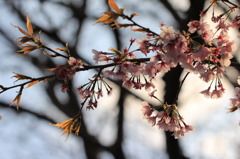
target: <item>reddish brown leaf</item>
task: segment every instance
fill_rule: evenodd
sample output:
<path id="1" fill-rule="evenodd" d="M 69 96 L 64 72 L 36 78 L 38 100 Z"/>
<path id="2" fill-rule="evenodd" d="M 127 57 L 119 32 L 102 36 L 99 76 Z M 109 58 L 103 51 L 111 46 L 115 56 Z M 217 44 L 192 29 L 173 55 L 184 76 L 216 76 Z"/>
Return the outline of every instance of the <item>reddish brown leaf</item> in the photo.
<path id="1" fill-rule="evenodd" d="M 55 71 L 57 69 L 55 68 L 48 68 L 47 70 L 51 71 Z"/>
<path id="2" fill-rule="evenodd" d="M 20 47 L 25 48 L 16 52 L 22 52 L 23 54 L 24 55 L 29 53 L 39 48 L 38 47 L 37 45 L 24 44 L 26 45 L 22 46 L 20 44 Z"/>
<path id="3" fill-rule="evenodd" d="M 18 28 L 20 32 L 21 32 L 25 35 L 29 37 L 30 37 L 32 36 L 25 31 L 19 27 L 14 25 L 12 25 L 13 27 Z"/>
<path id="4" fill-rule="evenodd" d="M 10 106 L 12 106 L 16 101 L 17 105 L 16 108 L 19 109 L 20 102 L 21 98 L 21 92 L 19 93 L 18 94 L 15 98 L 11 103 Z"/>
<path id="5" fill-rule="evenodd" d="M 28 31 L 32 36 L 33 34 L 33 30 L 31 22 L 29 17 L 27 15 L 27 20 L 26 24 Z"/>
<path id="6" fill-rule="evenodd" d="M 29 85 L 25 88 L 28 88 L 40 82 L 41 81 L 38 80 L 34 81 L 28 84 Z"/>
<path id="7" fill-rule="evenodd" d="M 57 50 L 64 51 L 66 50 L 63 48 L 57 48 Z"/>
<path id="8" fill-rule="evenodd" d="M 19 79 L 17 80 L 21 80 L 32 79 L 31 77 L 24 75 L 13 72 L 13 73 L 16 75 L 11 77 L 14 78 L 12 77 Z"/>
<path id="9" fill-rule="evenodd" d="M 115 10 L 118 14 L 119 13 L 121 12 L 121 8 L 120 10 L 119 8 L 115 2 L 114 0 L 108 0 L 108 3 L 111 9 Z"/>
<path id="10" fill-rule="evenodd" d="M 135 29 L 131 29 L 132 31 L 139 32 L 147 32 L 146 29 L 141 28 L 137 28 Z"/>

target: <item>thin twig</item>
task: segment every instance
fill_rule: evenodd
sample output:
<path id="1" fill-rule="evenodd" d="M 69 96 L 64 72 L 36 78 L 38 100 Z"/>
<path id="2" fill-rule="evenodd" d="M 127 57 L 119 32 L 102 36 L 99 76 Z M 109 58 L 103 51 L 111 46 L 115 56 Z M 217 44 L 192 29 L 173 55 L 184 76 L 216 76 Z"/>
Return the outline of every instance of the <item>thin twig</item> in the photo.
<path id="1" fill-rule="evenodd" d="M 55 73 L 54 75 L 50 75 L 42 77 L 37 78 L 33 78 L 30 80 L 26 82 L 16 85 L 8 87 L 1 87 L 1 89 L 0 94 L 10 89 L 17 88 L 15 87 L 19 87 L 23 88 L 25 85 L 35 81 L 41 81 L 45 80 L 50 79 L 56 76 Z"/>
<path id="2" fill-rule="evenodd" d="M 69 57 L 61 54 L 54 50 L 44 45 L 40 46 L 44 49 L 46 49 L 54 53 L 55 55 L 60 56 L 64 58 L 68 59 Z"/>
<path id="3" fill-rule="evenodd" d="M 184 77 L 179 86 L 177 93 L 176 98 L 175 98 L 173 103 L 175 104 L 177 102 L 179 94 L 183 85 L 183 84 L 187 77 L 190 73 L 189 71 Z"/>

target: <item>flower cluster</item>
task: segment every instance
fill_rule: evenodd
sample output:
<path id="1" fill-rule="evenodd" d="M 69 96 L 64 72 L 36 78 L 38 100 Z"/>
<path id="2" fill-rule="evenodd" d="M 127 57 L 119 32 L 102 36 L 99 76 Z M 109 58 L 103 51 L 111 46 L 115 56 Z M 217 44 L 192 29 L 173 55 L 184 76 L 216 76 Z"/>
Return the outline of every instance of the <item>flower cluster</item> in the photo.
<path id="1" fill-rule="evenodd" d="M 223 87 L 223 86 L 220 80 L 219 81 L 217 77 L 215 84 L 214 90 L 211 91 L 210 88 L 211 90 L 211 86 L 213 82 L 212 82 L 208 88 L 207 89 L 200 92 L 202 94 L 207 98 L 210 98 L 215 99 L 220 98 L 222 97 L 225 90 Z"/>
<path id="2" fill-rule="evenodd" d="M 101 97 L 103 97 L 103 87 L 106 90 L 108 95 L 110 95 L 112 91 L 112 87 L 102 78 L 104 77 L 99 77 L 98 75 L 94 75 L 93 78 L 94 79 L 89 79 L 89 82 L 85 84 L 78 88 L 78 91 L 81 97 L 84 101 L 82 103 L 82 108 L 86 102 L 88 102 L 86 108 L 86 109 L 90 110 L 91 108 L 92 110 L 97 107 L 98 103 L 98 99 Z"/>
<path id="3" fill-rule="evenodd" d="M 153 126 L 158 126 L 158 128 L 163 130 L 173 132 L 173 134 L 172 134 L 176 139 L 180 137 L 184 136 L 184 134 L 188 132 L 193 130 L 193 127 L 189 125 L 185 124 L 177 109 L 176 105 L 169 105 L 165 104 L 161 107 L 164 109 L 160 111 L 160 110 L 155 109 L 146 102 L 142 102 L 142 111 L 145 119 Z"/>
<path id="4" fill-rule="evenodd" d="M 66 65 L 59 65 L 54 69 L 53 70 L 55 71 L 56 77 L 60 80 L 64 81 L 64 84 L 62 86 L 62 91 L 64 92 L 68 90 L 68 81 L 71 80 L 79 68 L 82 64 L 82 62 L 81 61 L 77 61 L 74 57 L 70 57 L 68 61 L 68 64 Z"/>
<path id="5" fill-rule="evenodd" d="M 115 63 L 115 67 L 110 70 L 105 70 L 104 76 L 107 77 L 111 76 L 123 81 L 123 86 L 130 88 L 140 89 L 143 87 L 147 86 L 147 90 L 149 87 L 154 87 L 151 81 L 147 81 L 145 76 L 152 80 L 159 72 L 167 72 L 172 68 L 180 65 L 190 72 L 198 74 L 203 81 L 208 82 L 216 80 L 217 85 L 211 94 L 211 95 L 203 93 L 205 95 L 212 98 L 221 97 L 224 90 L 223 86 L 221 83 L 221 79 L 226 67 L 230 66 L 230 60 L 232 57 L 232 52 L 236 51 L 235 43 L 229 40 L 229 37 L 226 30 L 227 30 L 226 25 L 220 24 L 222 21 L 219 22 L 219 25 L 222 30 L 216 38 L 213 38 L 213 32 L 207 23 L 196 21 L 189 22 L 189 34 L 185 34 L 175 33 L 172 27 L 168 27 L 163 24 L 160 29 L 163 31 L 158 36 L 154 35 L 154 36 L 147 35 L 148 40 L 137 41 L 139 48 L 137 51 L 130 51 L 129 49 L 125 49 L 122 51 L 115 51 L 115 53 L 104 53 L 99 51 L 93 50 L 94 56 L 94 60 L 97 62 L 107 62 L 112 61 Z M 195 33 L 197 30 L 205 41 L 202 45 L 193 40 L 195 39 L 190 38 L 190 33 Z M 136 53 L 139 52 L 147 56 L 150 52 L 156 54 L 150 58 L 136 59 Z M 140 76 L 144 76 L 144 83 L 140 82 Z"/>
<path id="6" fill-rule="evenodd" d="M 145 39 L 141 40 L 130 40 L 131 42 L 128 48 L 120 51 L 115 51 L 115 54 L 110 54 L 94 50 L 94 60 L 97 62 L 113 62 L 114 67 L 110 69 L 106 69 L 104 73 L 104 77 L 113 77 L 123 81 L 122 85 L 129 89 L 140 89 L 144 87 L 149 92 L 150 88 L 156 88 L 152 82 L 158 73 L 164 73 L 179 65 L 188 72 L 194 73 L 199 75 L 199 78 L 206 82 L 211 82 L 207 89 L 200 92 L 202 94 L 206 97 L 216 99 L 222 97 L 225 90 L 221 80 L 225 71 L 231 64 L 232 54 L 236 49 L 236 45 L 234 41 L 230 39 L 229 32 L 230 28 L 239 28 L 240 20 L 239 16 L 236 16 L 232 22 L 227 21 L 228 16 L 224 17 L 224 14 L 233 12 L 235 8 L 239 7 L 228 1 L 224 1 L 229 8 L 229 10 L 221 15 L 215 16 L 213 11 L 211 20 L 215 25 L 215 30 L 211 28 L 209 23 L 203 19 L 210 7 L 214 7 L 218 1 L 211 1 L 211 5 L 204 11 L 201 14 L 200 20 L 193 20 L 188 23 L 188 32 L 174 31 L 173 27 L 169 27 L 163 24 L 160 27 L 161 32 L 158 34 L 138 24 L 130 17 L 122 13 L 120 17 L 129 20 L 133 24 L 122 24 L 116 23 L 116 19 L 110 22 L 112 27 L 114 22 L 118 28 L 124 27 L 122 28 L 130 27 L 132 31 L 136 31 L 146 33 Z M 145 102 L 143 102 L 143 110 L 145 118 L 153 125 L 158 125 L 158 127 L 167 131 L 172 131 L 175 138 L 182 136 L 186 132 L 193 129 L 192 127 L 185 124 L 177 109 L 176 105 L 163 105 L 163 111 L 158 111 L 158 112 Z M 238 98 L 231 99 L 231 104 L 236 108 L 238 104 L 238 99 Z M 137 43 L 138 49 L 131 51 L 130 49 L 133 43 Z M 139 53 L 147 56 L 152 55 L 148 58 L 138 58 Z M 154 90 L 149 96 L 159 99 L 154 94 Z M 101 22 L 108 23 L 108 20 L 100 19 L 103 21 L 96 21 Z M 135 30 L 131 27 L 137 27 Z"/>
<path id="7" fill-rule="evenodd" d="M 204 15 L 203 13 L 200 21 L 194 20 L 188 23 L 188 33 L 184 32 L 182 33 L 174 31 L 173 27 L 169 27 L 163 24 L 160 27 L 161 33 L 159 34 L 150 31 L 143 27 L 141 27 L 141 32 L 147 32 L 145 40 L 136 40 L 139 49 L 131 51 L 130 47 L 135 41 L 131 41 L 131 44 L 128 48 L 121 51 L 115 51 L 115 55 L 94 50 L 94 60 L 97 62 L 109 62 L 111 61 L 115 63 L 115 67 L 110 70 L 105 70 L 105 77 L 111 76 L 123 81 L 123 86 L 130 89 L 132 88 L 139 89 L 146 86 L 148 91 L 150 87 L 154 88 L 152 81 L 156 76 L 160 72 L 164 73 L 179 65 L 188 71 L 199 75 L 202 80 L 206 82 L 211 82 L 210 86 L 205 90 L 200 93 L 204 94 L 206 97 L 215 98 L 220 98 L 225 90 L 221 82 L 222 77 L 226 67 L 230 66 L 231 62 L 232 54 L 236 49 L 235 41 L 230 40 L 228 33 L 230 28 L 236 28 L 239 21 L 237 17 L 235 19 L 232 23 L 228 22 L 222 15 L 217 18 L 213 15 L 212 20 L 216 25 L 216 30 L 211 29 L 209 24 L 204 21 Z M 143 59 L 136 58 L 139 52 L 147 56 L 151 53 L 152 57 Z M 204 41 L 200 43 L 193 38 L 196 34 Z M 133 20 L 125 15 L 123 18 L 125 18 L 131 21 Z M 215 86 L 211 91 L 212 84 L 215 80 Z M 140 26 L 133 21 L 133 25 L 140 27 Z M 142 82 L 140 76 L 143 76 L 144 82 Z M 138 29 L 131 29 L 135 31 Z"/>

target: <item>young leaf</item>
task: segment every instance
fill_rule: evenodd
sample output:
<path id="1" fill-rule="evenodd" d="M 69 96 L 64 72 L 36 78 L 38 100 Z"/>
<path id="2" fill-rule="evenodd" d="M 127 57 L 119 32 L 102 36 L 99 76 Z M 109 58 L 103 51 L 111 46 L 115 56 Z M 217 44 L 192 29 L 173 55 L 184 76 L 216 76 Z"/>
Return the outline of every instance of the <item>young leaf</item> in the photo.
<path id="1" fill-rule="evenodd" d="M 118 17 L 119 15 L 114 12 L 110 11 L 104 12 L 104 15 L 99 18 L 94 24 L 102 22 L 105 24 L 110 24 L 114 22 Z"/>
<path id="2" fill-rule="evenodd" d="M 40 82 L 41 81 L 38 80 L 34 81 L 28 84 L 29 85 L 25 88 L 28 88 Z"/>
<path id="3" fill-rule="evenodd" d="M 29 17 L 27 15 L 27 22 L 26 23 L 28 31 L 32 36 L 33 34 L 33 30 L 31 22 Z"/>
<path id="4" fill-rule="evenodd" d="M 66 50 L 63 48 L 57 48 L 57 50 L 64 51 Z"/>
<path id="5" fill-rule="evenodd" d="M 114 27 L 121 28 L 125 28 L 133 26 L 133 24 L 123 24 L 119 23 L 115 23 L 111 26 Z"/>
<path id="6" fill-rule="evenodd" d="M 137 32 L 148 32 L 146 29 L 140 28 L 133 29 L 131 28 L 132 31 Z"/>
<path id="7" fill-rule="evenodd" d="M 118 14 L 119 13 L 121 12 L 121 8 L 120 10 L 119 8 L 115 2 L 114 0 L 108 0 L 108 3 L 111 9 L 115 10 Z"/>
<path id="8" fill-rule="evenodd" d="M 13 27 L 18 28 L 20 32 L 21 32 L 28 37 L 31 37 L 31 35 L 30 35 L 25 31 L 19 27 L 14 25 L 12 25 Z"/>
<path id="9" fill-rule="evenodd" d="M 57 55 L 53 54 L 55 55 L 51 55 L 47 53 L 44 51 L 43 50 L 43 54 L 50 57 L 57 57 Z"/>
<path id="10" fill-rule="evenodd" d="M 72 121 L 72 119 L 67 119 L 69 120 L 66 120 L 61 123 L 51 124 L 55 126 L 63 129 L 63 134 L 67 133 L 65 134 L 67 134 L 66 140 L 67 140 L 70 134 L 73 130 Z"/>
<path id="11" fill-rule="evenodd" d="M 78 116 L 78 117 L 71 118 L 60 123 L 52 124 L 53 125 L 62 129 L 63 129 L 63 134 L 67 133 L 65 134 L 67 134 L 66 140 L 67 140 L 71 132 L 75 133 L 77 136 L 79 132 L 81 127 L 81 117 Z"/>
<path id="12" fill-rule="evenodd" d="M 28 54 L 29 53 L 39 48 L 38 47 L 37 45 L 25 44 L 27 45 L 21 47 L 25 48 L 16 52 L 24 53 L 22 55 Z"/>
<path id="13" fill-rule="evenodd" d="M 54 71 L 58 68 L 49 68 L 46 70 L 53 71 Z"/>
<path id="14" fill-rule="evenodd" d="M 11 103 L 10 106 L 12 106 L 16 101 L 17 104 L 16 108 L 19 109 L 20 102 L 21 98 L 21 92 L 19 92 L 17 96 L 15 98 Z"/>
<path id="15" fill-rule="evenodd" d="M 11 77 L 14 78 L 12 77 L 19 79 L 17 80 L 21 80 L 32 79 L 31 77 L 24 75 L 13 72 L 13 73 L 16 75 Z"/>
<path id="16" fill-rule="evenodd" d="M 121 54 L 122 56 L 122 52 L 116 49 L 113 48 L 109 49 L 109 50 L 115 53 L 120 56 Z"/>

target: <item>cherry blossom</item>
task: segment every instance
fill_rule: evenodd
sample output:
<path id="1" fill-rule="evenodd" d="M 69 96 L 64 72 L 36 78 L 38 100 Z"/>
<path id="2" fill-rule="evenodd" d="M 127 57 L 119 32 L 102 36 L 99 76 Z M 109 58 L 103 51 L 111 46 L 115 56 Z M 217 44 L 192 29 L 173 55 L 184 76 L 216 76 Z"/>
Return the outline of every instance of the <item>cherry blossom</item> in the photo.
<path id="1" fill-rule="evenodd" d="M 162 130 L 173 132 L 173 134 L 172 134 L 176 139 L 180 137 L 184 136 L 184 134 L 188 132 L 193 130 L 193 127 L 189 125 L 185 124 L 177 109 L 176 105 L 169 105 L 165 104 L 161 106 L 159 106 L 163 108 L 163 111 L 159 111 L 151 106 L 145 101 L 141 103 L 142 107 L 142 111 L 144 116 L 144 119 L 147 119 L 148 123 L 153 126 L 157 125 L 156 126 L 160 129 L 164 129 Z"/>

